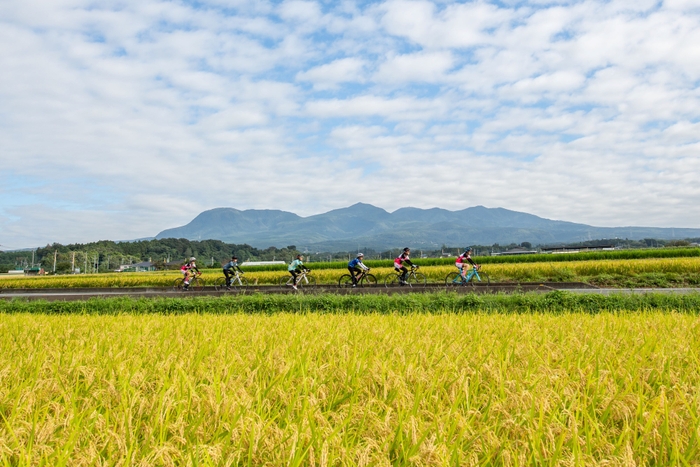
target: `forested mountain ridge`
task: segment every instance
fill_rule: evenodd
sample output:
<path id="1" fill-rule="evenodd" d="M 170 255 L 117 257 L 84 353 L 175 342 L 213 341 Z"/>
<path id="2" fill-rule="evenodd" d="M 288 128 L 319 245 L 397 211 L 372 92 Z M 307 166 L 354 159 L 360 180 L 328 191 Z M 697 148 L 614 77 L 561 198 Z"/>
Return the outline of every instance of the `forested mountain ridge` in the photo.
<path id="1" fill-rule="evenodd" d="M 391 213 L 369 204 L 358 203 L 352 206 L 304 218 L 292 213 L 268 210 L 239 210 L 232 208 L 219 208 L 202 212 L 185 226 L 165 230 L 157 234 L 156 238 L 218 239 L 227 242 L 248 244 L 261 248 L 273 245 L 293 245 L 312 251 L 348 251 L 356 248 L 383 250 L 409 245 L 418 248 L 436 249 L 442 245 L 505 244 L 527 242 L 534 244 L 570 243 L 600 238 L 628 238 L 633 240 L 647 238 L 676 239 L 700 236 L 700 229 L 659 228 L 651 227 L 597 227 L 569 222 L 545 219 L 531 214 L 499 208 L 472 207 L 457 211 L 441 209 L 402 208 Z"/>

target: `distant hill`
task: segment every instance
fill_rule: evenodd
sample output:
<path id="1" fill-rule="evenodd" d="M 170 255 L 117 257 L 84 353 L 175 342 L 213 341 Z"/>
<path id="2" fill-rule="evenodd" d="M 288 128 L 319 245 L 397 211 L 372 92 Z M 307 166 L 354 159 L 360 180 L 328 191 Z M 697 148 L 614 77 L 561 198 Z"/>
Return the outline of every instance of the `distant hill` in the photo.
<path id="1" fill-rule="evenodd" d="M 185 238 L 191 240 L 215 239 L 230 243 L 245 243 L 258 248 L 292 246 L 313 251 L 345 251 L 360 248 L 371 248 L 378 250 L 403 247 L 438 249 L 443 245 L 454 246 L 504 244 L 528 242 L 535 244 L 569 243 L 602 238 L 625 238 L 636 240 L 645 238 L 678 239 L 700 236 L 700 229 L 637 227 L 597 227 L 581 224 L 546 219 L 530 214 L 499 208 L 472 207 L 457 211 L 434 208 L 430 209 L 402 208 L 391 213 L 369 204 L 359 203 L 348 207 L 306 217 L 279 210 L 239 210 L 232 208 L 218 208 L 203 212 L 186 225 L 162 231 L 155 238 Z"/>

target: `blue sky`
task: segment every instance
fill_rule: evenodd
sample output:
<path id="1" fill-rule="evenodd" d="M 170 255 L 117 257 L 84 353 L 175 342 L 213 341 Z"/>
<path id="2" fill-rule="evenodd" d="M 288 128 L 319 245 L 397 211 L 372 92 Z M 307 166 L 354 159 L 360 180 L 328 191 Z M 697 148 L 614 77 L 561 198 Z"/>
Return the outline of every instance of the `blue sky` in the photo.
<path id="1" fill-rule="evenodd" d="M 201 211 L 218 207 L 281 209 L 307 216 L 364 201 L 391 211 L 401 207 L 460 209 L 477 205 L 524 211 L 544 217 L 603 226 L 651 226 L 700 227 L 700 5 L 695 1 L 376 1 L 139 1 L 25 0 L 0 3 L 0 249 L 152 236 L 162 230 L 187 223 Z"/>

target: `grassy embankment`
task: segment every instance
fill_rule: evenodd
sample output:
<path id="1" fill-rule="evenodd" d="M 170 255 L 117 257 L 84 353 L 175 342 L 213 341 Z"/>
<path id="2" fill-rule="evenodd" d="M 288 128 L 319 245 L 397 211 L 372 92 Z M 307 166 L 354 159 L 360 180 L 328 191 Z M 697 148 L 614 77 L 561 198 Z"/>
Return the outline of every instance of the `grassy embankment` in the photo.
<path id="1" fill-rule="evenodd" d="M 521 307 L 510 308 L 498 301 L 518 298 L 444 295 L 433 313 L 412 313 L 412 307 L 423 311 L 430 301 L 426 297 L 373 298 L 375 306 L 389 313 L 305 313 L 335 304 L 348 310 L 341 297 L 243 297 L 242 299 L 102 300 L 82 304 L 0 302 L 0 465 L 697 465 L 700 462 L 700 297 L 591 297 L 586 309 L 586 299 L 559 293 L 520 297 Z M 130 312 L 125 314 L 52 316 L 22 312 Z M 186 315 L 134 314 L 140 311 L 178 312 L 175 303 Z M 542 313 L 507 314 L 510 311 L 527 311 L 523 303 Z M 279 312 L 291 303 L 300 314 Z M 190 313 L 217 310 L 228 315 Z M 245 311 L 278 311 L 269 315 Z"/>

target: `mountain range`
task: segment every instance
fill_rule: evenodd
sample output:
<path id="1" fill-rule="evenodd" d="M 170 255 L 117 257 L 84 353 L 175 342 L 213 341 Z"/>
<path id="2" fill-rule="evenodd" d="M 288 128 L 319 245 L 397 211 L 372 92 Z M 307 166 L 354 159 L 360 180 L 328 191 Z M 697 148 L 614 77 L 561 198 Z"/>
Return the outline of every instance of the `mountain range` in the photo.
<path id="1" fill-rule="evenodd" d="M 605 238 L 625 238 L 636 240 L 645 238 L 674 239 L 700 237 L 700 229 L 639 227 L 598 227 L 569 222 L 545 219 L 531 214 L 504 209 L 479 206 L 453 211 L 438 208 L 422 209 L 407 207 L 390 212 L 363 202 L 351 206 L 308 217 L 302 217 L 290 212 L 278 210 L 240 210 L 232 208 L 218 208 L 202 212 L 186 225 L 165 230 L 157 234 L 156 238 L 185 238 L 191 240 L 217 239 L 228 243 L 247 244 L 258 248 L 279 247 L 294 245 L 301 250 L 316 251 L 347 251 L 359 248 L 381 250 L 409 246 L 413 248 L 438 249 L 443 245 L 450 246 L 505 244 L 529 242 L 535 245 L 566 243 Z"/>

